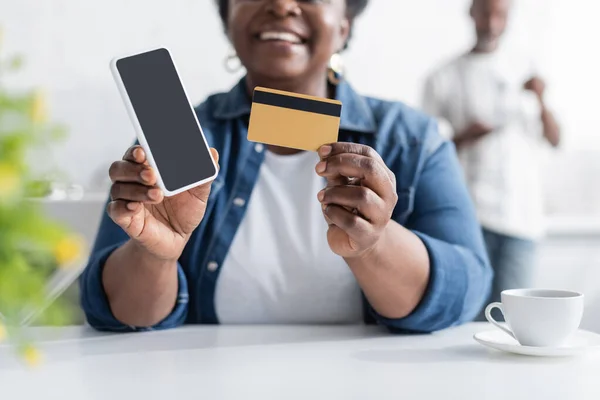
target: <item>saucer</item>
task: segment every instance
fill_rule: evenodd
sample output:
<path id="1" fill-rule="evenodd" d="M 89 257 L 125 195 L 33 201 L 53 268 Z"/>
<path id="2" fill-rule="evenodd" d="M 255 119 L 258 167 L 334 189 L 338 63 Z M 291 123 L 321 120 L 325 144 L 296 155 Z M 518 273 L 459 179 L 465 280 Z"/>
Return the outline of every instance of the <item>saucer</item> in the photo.
<path id="1" fill-rule="evenodd" d="M 555 347 L 542 347 L 522 346 L 516 340 L 500 330 L 496 329 L 491 331 L 480 332 L 474 335 L 474 339 L 482 345 L 498 350 L 521 355 L 547 357 L 558 357 L 582 355 L 600 350 L 600 335 L 595 333 L 583 330 L 579 330 L 563 345 Z"/>

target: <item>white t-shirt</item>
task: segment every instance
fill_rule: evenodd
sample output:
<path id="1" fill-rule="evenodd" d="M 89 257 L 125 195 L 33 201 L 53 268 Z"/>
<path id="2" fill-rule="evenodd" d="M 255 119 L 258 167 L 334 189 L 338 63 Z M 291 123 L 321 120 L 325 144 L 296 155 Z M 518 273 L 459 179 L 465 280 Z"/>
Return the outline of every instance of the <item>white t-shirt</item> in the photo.
<path id="1" fill-rule="evenodd" d="M 314 172 L 319 159 L 315 152 L 304 152 L 293 155 L 281 156 L 267 151 L 248 205 L 245 216 L 235 236 L 217 281 L 215 298 L 217 315 L 221 323 L 232 324 L 281 324 L 358 323 L 362 321 L 362 301 L 361 292 L 356 280 L 345 261 L 330 250 L 327 240 L 327 224 L 324 219 L 317 194 L 327 183 Z"/>
<path id="2" fill-rule="evenodd" d="M 474 122 L 485 123 L 495 128 L 494 132 L 459 150 L 459 158 L 482 225 L 491 230 L 508 235 L 536 240 L 543 235 L 544 228 L 541 178 L 540 174 L 543 139 L 540 115 L 541 110 L 534 94 L 523 89 L 523 85 L 530 77 L 525 68 L 519 68 L 517 61 L 505 58 L 499 54 L 467 54 L 451 62 L 432 75 L 427 81 L 424 99 L 424 110 L 440 119 L 440 131 L 450 138 Z"/>

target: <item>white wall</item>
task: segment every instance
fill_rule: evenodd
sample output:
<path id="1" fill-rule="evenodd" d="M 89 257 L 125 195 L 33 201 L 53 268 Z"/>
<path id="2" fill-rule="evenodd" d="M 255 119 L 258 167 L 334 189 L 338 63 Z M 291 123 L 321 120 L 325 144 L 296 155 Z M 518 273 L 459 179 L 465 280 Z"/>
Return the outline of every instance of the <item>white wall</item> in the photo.
<path id="1" fill-rule="evenodd" d="M 26 71 L 8 82 L 14 85 L 41 84 L 50 94 L 53 117 L 69 126 L 71 136 L 67 143 L 37 160 L 38 165 L 51 159 L 70 175 L 72 180 L 94 189 L 100 188 L 110 161 L 118 158 L 133 139 L 133 132 L 111 79 L 107 64 L 113 56 L 142 48 L 165 45 L 171 48 L 193 100 L 199 103 L 208 93 L 229 88 L 237 78 L 224 71 L 223 60 L 230 50 L 224 38 L 212 0 L 102 0 L 0 0 L 0 25 L 5 27 L 6 49 L 24 53 L 28 64 Z M 600 58 L 596 54 L 596 38 L 600 37 L 600 25 L 593 20 L 600 10 L 600 5 L 590 0 L 516 0 L 517 7 L 506 46 L 530 54 L 551 85 L 551 99 L 565 127 L 565 147 L 553 157 L 549 168 L 548 205 L 551 212 L 573 214 L 594 213 L 600 215 L 600 191 L 597 184 L 600 171 L 600 115 L 595 94 L 600 88 Z M 372 0 L 367 12 L 358 22 L 355 38 L 346 57 L 350 78 L 358 89 L 367 94 L 403 100 L 414 105 L 418 105 L 423 78 L 434 66 L 465 49 L 473 38 L 467 12 L 469 0 Z"/>

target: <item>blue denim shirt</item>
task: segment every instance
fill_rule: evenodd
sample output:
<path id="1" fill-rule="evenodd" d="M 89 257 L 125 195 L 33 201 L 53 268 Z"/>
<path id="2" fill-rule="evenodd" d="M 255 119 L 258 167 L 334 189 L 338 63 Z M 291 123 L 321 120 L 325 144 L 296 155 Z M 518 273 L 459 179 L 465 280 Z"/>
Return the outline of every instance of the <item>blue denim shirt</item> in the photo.
<path id="1" fill-rule="evenodd" d="M 411 315 L 401 319 L 388 319 L 381 316 L 365 301 L 365 322 L 377 322 L 397 332 L 430 332 L 471 320 L 479 311 L 488 295 L 492 273 L 484 248 L 481 232 L 458 164 L 454 146 L 441 138 L 432 119 L 398 102 L 391 102 L 359 96 L 347 83 L 343 82 L 337 86 L 336 96 L 343 104 L 339 140 L 369 145 L 377 151 L 397 177 L 398 202 L 391 218 L 419 236 L 428 250 L 431 265 L 430 280 L 423 299 Z M 213 185 L 204 219 L 187 244 L 178 264 L 179 294 L 175 308 L 167 318 L 152 328 L 139 328 L 123 325 L 112 314 L 102 283 L 102 268 L 111 253 L 128 240 L 127 236 L 107 215 L 103 216 L 90 261 L 80 279 L 82 305 L 89 323 L 97 329 L 123 331 L 171 328 L 186 323 L 218 324 L 214 301 L 216 283 L 233 238 L 243 218 L 264 157 L 265 146 L 247 141 L 248 124 L 251 105 L 243 79 L 229 92 L 211 96 L 195 109 L 209 144 L 220 152 L 220 172 Z"/>

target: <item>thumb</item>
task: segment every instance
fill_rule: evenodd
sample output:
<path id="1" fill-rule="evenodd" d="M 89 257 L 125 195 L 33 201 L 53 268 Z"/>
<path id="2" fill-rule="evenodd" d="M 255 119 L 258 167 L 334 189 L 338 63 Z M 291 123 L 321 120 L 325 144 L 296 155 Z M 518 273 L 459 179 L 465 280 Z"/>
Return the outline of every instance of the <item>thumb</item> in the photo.
<path id="1" fill-rule="evenodd" d="M 191 193 L 198 198 L 204 201 L 208 198 L 209 194 L 210 194 L 211 186 L 214 181 L 212 181 L 197 187 L 190 189 L 189 193 Z M 218 151 L 214 148 L 210 148 L 211 155 L 217 166 L 217 171 L 221 170 L 220 169 L 219 162 L 220 157 Z"/>
<path id="2" fill-rule="evenodd" d="M 210 148 L 211 155 L 216 164 L 218 169 L 220 169 L 219 163 L 220 157 L 219 153 L 218 152 L 215 148 Z"/>

